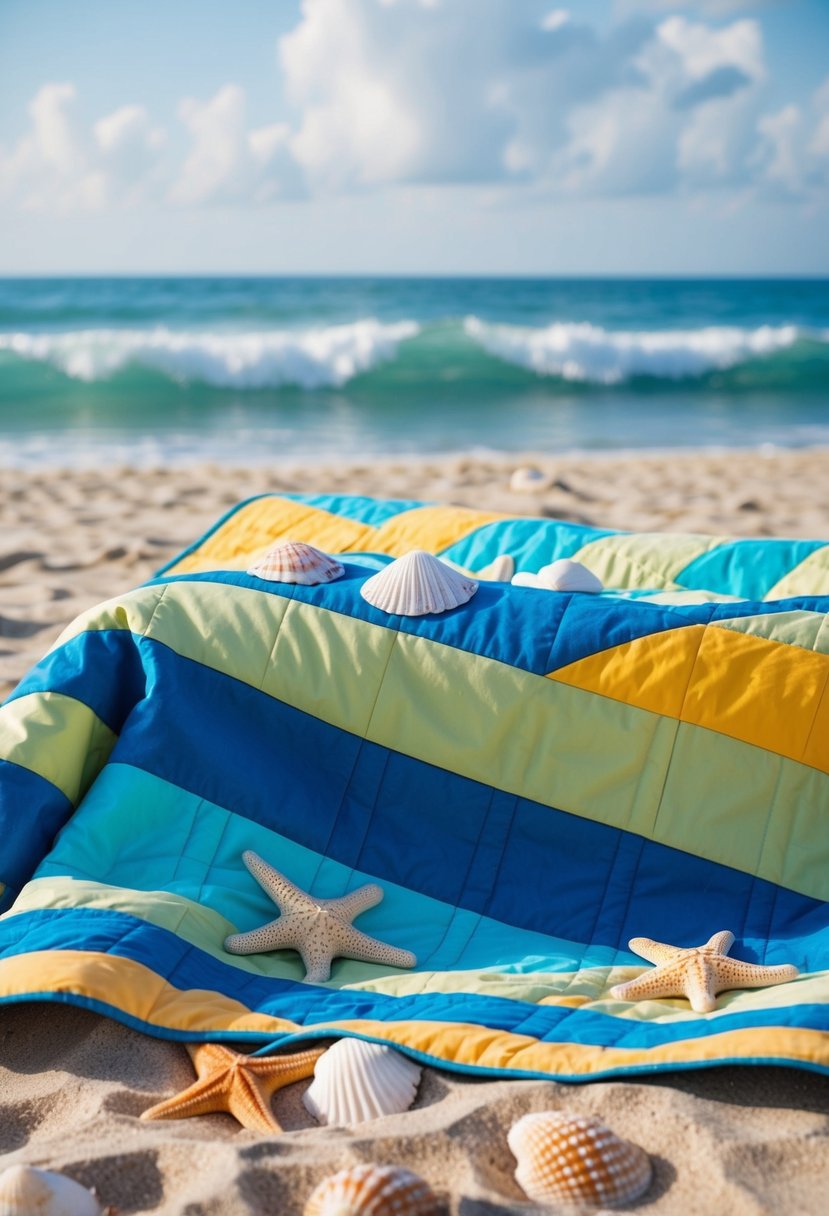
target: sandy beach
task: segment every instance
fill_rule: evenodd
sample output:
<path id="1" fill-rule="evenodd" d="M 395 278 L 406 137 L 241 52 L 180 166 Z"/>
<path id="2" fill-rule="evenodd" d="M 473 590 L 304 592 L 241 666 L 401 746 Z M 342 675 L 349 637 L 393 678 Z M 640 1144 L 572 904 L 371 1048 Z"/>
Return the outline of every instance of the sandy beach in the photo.
<path id="1" fill-rule="evenodd" d="M 402 1164 L 426 1176 L 452 1216 L 477 1216 L 540 1211 L 521 1197 L 505 1135 L 516 1118 L 529 1111 L 560 1108 L 598 1114 L 617 1132 L 644 1146 L 654 1161 L 655 1182 L 638 1207 L 654 1216 L 773 1213 L 807 1216 L 825 1211 L 829 1177 L 829 1087 L 821 1076 L 785 1068 L 723 1068 L 580 1086 L 543 1082 L 478 1081 L 426 1069 L 413 1110 L 351 1130 L 317 1128 L 300 1101 L 305 1081 L 277 1094 L 274 1110 L 287 1131 L 280 1137 L 258 1137 L 222 1114 L 154 1125 L 138 1122 L 140 1112 L 190 1083 L 194 1074 L 184 1046 L 147 1037 L 82 1009 L 23 1005 L 0 1010 L 0 1169 L 19 1161 L 61 1170 L 91 1188 L 119 1212 L 219 1216 L 241 1213 L 299 1216 L 314 1184 L 346 1164 L 367 1161 Z M 4 469 L 0 475 L 0 698 L 5 696 L 78 612 L 140 583 L 235 503 L 253 494 L 283 490 L 338 491 L 456 503 L 517 515 L 541 515 L 614 528 L 760 536 L 829 537 L 829 449 L 802 449 L 621 457 L 467 457 L 345 466 L 237 469 L 217 466 L 72 472 Z M 512 492 L 510 474 L 527 463 L 546 473 L 546 488 L 536 493 Z"/>

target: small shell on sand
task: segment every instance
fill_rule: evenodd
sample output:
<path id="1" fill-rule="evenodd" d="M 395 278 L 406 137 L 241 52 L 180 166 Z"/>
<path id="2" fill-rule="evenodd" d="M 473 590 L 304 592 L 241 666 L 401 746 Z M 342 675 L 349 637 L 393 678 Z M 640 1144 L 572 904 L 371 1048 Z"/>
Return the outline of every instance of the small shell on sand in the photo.
<path id="1" fill-rule="evenodd" d="M 103 1210 L 91 1192 L 71 1179 L 57 1173 L 19 1164 L 8 1167 L 0 1176 L 0 1216 L 102 1216 Z"/>
<path id="2" fill-rule="evenodd" d="M 422 1071 L 419 1066 L 389 1046 L 347 1038 L 336 1042 L 316 1063 L 313 1081 L 303 1096 L 303 1102 L 310 1113 L 322 1124 L 350 1126 L 407 1110 L 414 1102 Z"/>
<path id="3" fill-rule="evenodd" d="M 520 466 L 513 471 L 510 478 L 509 487 L 513 493 L 540 493 L 549 488 L 552 483 L 552 478 L 535 466 Z"/>
<path id="4" fill-rule="evenodd" d="M 308 1199 L 303 1216 L 435 1216 L 438 1211 L 437 1200 L 428 1184 L 417 1175 L 401 1167 L 370 1164 L 362 1164 L 344 1169 L 321 1182 Z"/>
<path id="5" fill-rule="evenodd" d="M 266 581 L 305 585 L 314 585 L 331 582 L 341 577 L 344 572 L 343 566 L 327 554 L 304 542 L 287 540 L 274 545 L 248 569 L 247 573 Z"/>
<path id="6" fill-rule="evenodd" d="M 524 1116 L 513 1125 L 508 1136 L 509 1147 L 517 1159 L 516 1180 L 531 1200 L 540 1204 L 563 1202 L 600 1207 L 626 1204 L 638 1198 L 648 1189 L 652 1176 L 652 1165 L 646 1152 L 638 1146 L 620 1138 L 596 1117 L 569 1114 L 563 1111 L 548 1111 Z"/>
<path id="7" fill-rule="evenodd" d="M 365 582 L 361 588 L 361 595 L 370 604 L 389 614 L 416 616 L 449 610 L 467 602 L 478 590 L 478 583 L 457 571 L 430 553 L 416 549 L 392 562 Z"/>

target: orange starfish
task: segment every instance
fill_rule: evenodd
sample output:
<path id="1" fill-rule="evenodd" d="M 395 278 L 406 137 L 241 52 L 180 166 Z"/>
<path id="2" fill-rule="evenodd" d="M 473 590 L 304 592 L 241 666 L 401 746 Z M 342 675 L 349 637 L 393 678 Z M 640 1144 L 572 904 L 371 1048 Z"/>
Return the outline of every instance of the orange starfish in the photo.
<path id="1" fill-rule="evenodd" d="M 245 1128 L 264 1133 L 279 1133 L 283 1130 L 271 1111 L 270 1099 L 277 1090 L 312 1075 L 316 1061 L 326 1049 L 316 1048 L 279 1056 L 254 1057 L 242 1054 L 216 1043 L 186 1045 L 195 1066 L 198 1079 L 184 1091 L 148 1109 L 140 1117 L 144 1120 L 178 1118 L 218 1112 L 230 1112 Z"/>
<path id="2" fill-rule="evenodd" d="M 758 988 L 783 983 L 797 977 L 798 971 L 793 965 L 761 966 L 726 957 L 735 939 L 730 931 L 721 931 L 713 935 L 703 946 L 688 948 L 675 947 L 644 938 L 630 939 L 629 948 L 657 966 L 652 970 L 644 972 L 633 980 L 610 989 L 611 995 L 618 999 L 635 1001 L 663 997 L 687 997 L 694 1011 L 700 1013 L 711 1012 L 716 1006 L 716 997 L 719 992 L 731 989 Z"/>

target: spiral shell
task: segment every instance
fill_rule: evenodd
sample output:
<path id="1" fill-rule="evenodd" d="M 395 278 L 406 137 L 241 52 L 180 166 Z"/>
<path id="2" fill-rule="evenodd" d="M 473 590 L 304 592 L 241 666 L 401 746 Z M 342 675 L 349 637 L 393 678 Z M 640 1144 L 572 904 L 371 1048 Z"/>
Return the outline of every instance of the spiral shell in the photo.
<path id="1" fill-rule="evenodd" d="M 313 1081 L 302 1097 L 307 1110 L 322 1124 L 349 1126 L 407 1110 L 414 1101 L 422 1070 L 418 1065 L 388 1046 L 346 1037 L 335 1043 L 316 1063 Z"/>
<path id="2" fill-rule="evenodd" d="M 91 1192 L 71 1179 L 57 1173 L 19 1164 L 8 1167 L 0 1176 L 0 1216 L 102 1216 L 102 1209 Z"/>
<path id="3" fill-rule="evenodd" d="M 565 1201 L 596 1206 L 613 1206 L 631 1202 L 644 1193 L 651 1183 L 652 1167 L 648 1154 L 638 1146 L 618 1137 L 596 1117 L 575 1115 L 560 1110 L 525 1115 L 513 1125 L 508 1136 L 508 1145 L 519 1162 L 514 1176 L 529 1198 L 540 1204 Z"/>
<path id="4" fill-rule="evenodd" d="M 321 1182 L 309 1197 L 304 1210 L 304 1216 L 435 1216 L 438 1211 L 437 1200 L 428 1184 L 417 1175 L 400 1167 L 369 1164 L 362 1164 L 344 1169 Z"/>
<path id="5" fill-rule="evenodd" d="M 455 570 L 433 555 L 422 550 L 413 550 L 404 556 L 395 560 L 365 582 L 361 588 L 361 595 L 368 603 L 390 614 L 414 616 L 445 611 L 467 602 L 478 590 L 478 582 Z"/>
<path id="6" fill-rule="evenodd" d="M 343 575 L 344 569 L 341 564 L 323 552 L 304 542 L 288 540 L 276 543 L 248 569 L 247 573 L 266 581 L 306 585 L 314 585 L 334 581 Z"/>

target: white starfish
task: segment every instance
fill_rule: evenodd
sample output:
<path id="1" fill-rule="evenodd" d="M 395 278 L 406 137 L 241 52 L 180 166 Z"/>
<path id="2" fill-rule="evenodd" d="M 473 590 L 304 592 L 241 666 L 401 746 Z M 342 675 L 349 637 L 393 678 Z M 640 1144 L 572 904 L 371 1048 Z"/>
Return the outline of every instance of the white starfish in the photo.
<path id="1" fill-rule="evenodd" d="M 381 902 L 383 890 L 376 884 L 366 885 L 343 897 L 335 899 L 319 899 L 304 892 L 252 851 L 245 851 L 242 856 L 247 869 L 280 910 L 280 917 L 257 929 L 228 936 L 224 944 L 226 950 L 238 955 L 292 948 L 298 951 L 306 968 L 305 982 L 317 983 L 329 980 L 332 959 L 341 957 L 405 968 L 415 967 L 417 959 L 411 952 L 389 946 L 359 931 L 351 923 L 357 915 Z"/>

